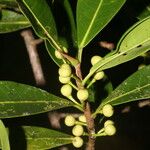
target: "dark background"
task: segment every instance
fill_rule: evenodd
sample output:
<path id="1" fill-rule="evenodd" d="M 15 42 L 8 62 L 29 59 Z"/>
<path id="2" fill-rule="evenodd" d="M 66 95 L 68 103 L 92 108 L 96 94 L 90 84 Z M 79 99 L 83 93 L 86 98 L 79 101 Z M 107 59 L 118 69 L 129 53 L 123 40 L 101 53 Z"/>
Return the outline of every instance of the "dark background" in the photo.
<path id="1" fill-rule="evenodd" d="M 115 107 L 115 114 L 113 118 L 112 118 L 115 122 L 117 129 L 117 134 L 112 137 L 100 137 L 96 142 L 96 149 L 107 150 L 107 149 L 116 150 L 149 150 L 150 145 L 149 141 L 150 129 L 150 107 L 146 106 L 142 108 L 138 108 L 138 102 L 132 102 L 130 106 L 130 111 L 126 113 L 121 113 L 124 108 L 129 106 L 129 104 L 124 105 Z M 35 83 L 27 52 L 25 46 L 24 42 L 20 35 L 20 31 L 6 34 L 0 34 L 0 80 L 8 80 L 31 85 L 36 86 Z M 90 66 L 90 59 L 92 55 L 104 55 L 109 51 L 99 47 L 98 42 L 102 40 L 112 42 L 116 45 L 122 34 L 133 24 L 138 21 L 136 16 L 138 15 L 148 2 L 149 1 L 142 2 L 144 1 L 128 0 L 124 7 L 121 10 L 103 31 L 93 39 L 91 43 L 84 49 L 83 68 L 86 75 Z M 14 147 L 11 149 L 23 149 L 23 145 L 25 145 L 25 141 L 23 141 L 19 135 L 23 135 L 20 126 L 23 125 L 35 125 L 39 126 L 50 127 L 47 113 L 39 115 L 35 115 L 31 117 L 18 118 L 8 119 L 4 119 L 5 124 L 10 128 L 10 133 L 11 145 Z M 44 44 L 38 45 L 38 50 L 46 79 L 46 85 L 39 87 L 59 96 L 60 94 L 59 90 L 61 85 L 58 83 L 57 74 L 58 67 L 54 63 L 49 56 L 45 48 Z M 105 72 L 113 84 L 114 88 L 118 85 L 130 75 L 135 72 L 140 64 L 143 63 L 143 59 L 144 58 L 140 57 L 131 61 L 108 70 Z M 99 90 L 102 83 L 96 85 Z M 69 149 L 73 149 L 70 145 Z"/>

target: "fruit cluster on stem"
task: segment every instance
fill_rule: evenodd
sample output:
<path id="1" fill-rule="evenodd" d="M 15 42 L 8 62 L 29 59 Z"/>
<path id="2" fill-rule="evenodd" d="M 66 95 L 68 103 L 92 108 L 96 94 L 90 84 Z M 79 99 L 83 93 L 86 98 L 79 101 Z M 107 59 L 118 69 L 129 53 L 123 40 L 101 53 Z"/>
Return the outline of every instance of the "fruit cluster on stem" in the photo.
<path id="1" fill-rule="evenodd" d="M 67 115 L 65 118 L 64 122 L 66 126 L 70 127 L 74 127 L 72 129 L 72 133 L 75 137 L 73 138 L 72 143 L 74 147 L 78 148 L 82 147 L 83 143 L 83 139 L 79 136 L 82 136 L 84 133 L 84 129 L 82 125 L 85 125 L 86 127 L 86 119 L 84 115 L 80 115 L 78 118 L 78 120 L 75 119 L 74 116 L 70 115 Z"/>
<path id="2" fill-rule="evenodd" d="M 80 116 L 79 116 L 77 120 L 71 115 L 66 116 L 64 121 L 65 125 L 69 127 L 73 127 L 72 129 L 72 133 L 75 137 L 73 138 L 72 143 L 74 147 L 79 148 L 83 145 L 83 139 L 80 137 L 84 135 L 89 135 L 89 145 L 93 145 L 94 143 L 94 136 L 102 136 L 106 135 L 110 136 L 115 134 L 116 130 L 116 129 L 113 122 L 114 121 L 108 120 L 104 123 L 104 128 L 100 129 L 95 135 L 94 119 L 90 107 L 88 100 L 89 96 L 89 92 L 88 90 L 92 84 L 96 82 L 97 80 L 101 80 L 105 77 L 105 73 L 102 71 L 96 71 L 93 75 L 93 76 L 88 83 L 82 84 L 82 79 L 77 75 L 81 74 L 81 72 L 80 68 L 76 67 L 71 63 L 63 58 L 63 56 L 70 59 L 71 57 L 66 55 L 62 55 L 62 53 L 56 50 L 55 55 L 58 59 L 62 59 L 64 63 L 61 65 L 58 71 L 59 77 L 59 82 L 63 84 L 60 90 L 61 94 L 66 97 L 74 103 L 75 107 L 84 112 L 84 114 Z M 102 114 L 106 117 L 110 117 L 112 116 L 114 112 L 113 108 L 110 104 L 106 104 L 106 105 L 102 107 L 101 111 L 97 113 L 97 111 L 95 114 L 101 113 Z M 91 58 L 91 62 L 92 66 L 99 62 L 104 58 L 101 57 L 96 55 Z M 76 98 L 72 97 L 73 90 L 76 90 Z M 87 128 L 88 133 L 85 132 L 83 126 L 86 126 Z M 72 80 L 75 80 L 75 82 L 72 82 Z M 80 70 L 75 70 L 78 68 Z"/>

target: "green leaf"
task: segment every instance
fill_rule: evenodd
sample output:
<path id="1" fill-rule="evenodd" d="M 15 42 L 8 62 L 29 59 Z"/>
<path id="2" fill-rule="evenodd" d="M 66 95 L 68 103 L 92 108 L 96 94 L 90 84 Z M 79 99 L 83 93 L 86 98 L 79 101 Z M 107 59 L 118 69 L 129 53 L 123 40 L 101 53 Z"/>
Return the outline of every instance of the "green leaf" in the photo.
<path id="1" fill-rule="evenodd" d="M 71 35 L 75 48 L 77 44 L 77 37 L 76 33 L 77 35 L 76 26 L 73 13 L 69 0 L 63 0 L 63 5 L 65 9 L 68 16 L 69 21 L 71 29 Z"/>
<path id="2" fill-rule="evenodd" d="M 67 0 L 61 0 L 57 2 L 53 2 L 57 4 L 54 5 L 61 5 L 64 9 L 61 11 L 65 11 L 65 16 L 68 20 L 66 23 L 63 19 L 64 24 L 65 22 L 64 26 L 60 23 L 56 23 L 61 25 L 58 27 L 63 27 L 60 30 L 62 29 L 63 31 L 63 35 L 59 35 L 59 42 L 61 45 L 63 50 L 63 46 L 64 47 L 68 49 L 69 49 L 69 47 L 73 47 L 73 46 L 75 47 L 77 42 L 76 37 L 77 39 L 76 34 L 76 28 L 73 14 L 71 6 L 69 1 Z M 57 58 L 56 58 L 55 54 L 55 50 L 57 50 L 57 49 L 52 47 L 50 42 L 47 40 L 45 40 L 45 42 L 46 48 L 50 56 L 57 65 L 60 66 L 63 62 L 63 61 Z M 59 7 L 57 8 L 58 7 L 55 7 L 57 13 Z M 70 45 L 69 43 L 71 43 L 71 46 Z M 73 45 L 72 43 L 73 41 Z M 65 32 L 67 33 L 64 33 Z"/>
<path id="3" fill-rule="evenodd" d="M 78 43 L 78 47 L 81 49 L 87 45 L 98 33 L 99 32 L 105 27 L 108 23 L 115 15 L 119 10 L 125 2 L 125 0 L 93 0 L 95 1 L 89 0 L 78 0 L 77 7 L 77 31 Z"/>
<path id="4" fill-rule="evenodd" d="M 6 33 L 15 31 L 26 28 L 30 26 L 31 26 L 29 21 L 21 14 L 8 10 L 2 10 L 1 13 L 2 17 L 0 19 L 0 33 Z"/>
<path id="5" fill-rule="evenodd" d="M 150 16 L 150 4 L 145 7 L 145 8 L 140 14 L 137 18 L 141 20 L 142 19 L 146 18 L 146 17 Z"/>
<path id="6" fill-rule="evenodd" d="M 145 43 L 141 46 L 133 49 L 126 50 L 128 51 L 119 52 L 109 57 L 107 57 L 95 64 L 91 69 L 89 73 L 84 79 L 82 83 L 84 85 L 91 76 L 97 71 L 97 72 L 100 71 L 110 68 L 111 68 L 120 64 L 124 63 L 133 59 L 137 57 L 150 50 L 150 43 L 148 42 L 149 43 Z"/>
<path id="7" fill-rule="evenodd" d="M 70 0 L 57 0 L 56 2 L 55 0 L 52 6 L 53 6 L 53 12 L 55 15 L 55 16 L 57 23 L 58 32 L 59 38 L 58 38 L 61 45 L 67 49 L 71 51 L 75 50 L 73 48 L 75 47 L 76 49 L 77 45 L 76 26 L 74 18 L 74 16 L 71 5 L 69 1 Z M 60 17 L 61 15 L 61 19 Z"/>
<path id="8" fill-rule="evenodd" d="M 30 21 L 35 31 L 38 36 L 44 39 L 48 39 L 54 48 L 55 47 L 57 49 L 61 49 L 59 45 L 58 46 L 57 37 L 57 33 L 55 21 L 52 13 L 50 8 L 47 3 L 46 0 L 17 0 L 18 3 L 21 9 L 24 14 Z"/>
<path id="9" fill-rule="evenodd" d="M 150 65 L 148 66 L 143 68 L 136 72 L 128 78 L 115 89 L 105 100 L 103 100 L 99 107 L 98 107 L 96 111 L 97 113 L 101 110 L 104 105 L 109 104 L 114 105 L 118 105 L 130 102 L 139 100 L 146 99 L 150 98 Z"/>
<path id="10" fill-rule="evenodd" d="M 74 138 L 70 135 L 53 130 L 48 129 L 39 127 L 24 126 L 26 127 L 23 127 L 23 129 L 25 133 L 27 145 L 27 150 L 42 150 L 54 148 L 60 146 L 67 144 L 73 143 L 72 142 L 72 138 Z"/>
<path id="11" fill-rule="evenodd" d="M 52 47 L 48 40 L 45 40 L 45 45 L 48 52 L 48 53 L 54 62 L 59 66 L 61 66 L 62 63 L 63 65 L 63 61 L 60 59 L 56 58 L 55 53 L 56 48 L 55 50 L 54 47 Z"/>
<path id="12" fill-rule="evenodd" d="M 1 119 L 0 121 L 0 148 L 3 150 L 10 150 L 9 139 L 7 131 Z"/>
<path id="13" fill-rule="evenodd" d="M 38 88 L 37 88 L 27 85 L 17 83 L 8 81 L 0 81 L 0 118 L 7 118 L 18 117 L 27 116 L 35 114 L 37 114 L 45 112 L 71 106 L 73 105 L 71 102 L 66 99 L 61 98 L 47 92 Z"/>
<path id="14" fill-rule="evenodd" d="M 142 45 L 143 44 L 147 42 L 150 42 L 150 17 L 149 17 L 147 18 L 146 18 L 138 22 L 129 29 L 123 36 L 119 42 L 118 46 L 117 47 L 117 51 L 124 52 L 122 51 L 127 51 L 128 49 L 132 49 Z"/>
<path id="15" fill-rule="evenodd" d="M 92 67 L 89 73 L 85 78 L 83 81 L 83 84 L 85 84 L 90 77 L 97 71 L 101 71 L 118 65 L 124 63 L 133 59 L 150 50 L 150 27 L 149 29 L 150 23 L 150 18 L 146 18 L 135 25 L 130 29 L 128 31 L 121 39 L 118 45 L 118 47 L 115 53 L 112 55 L 104 57 L 105 58 L 101 60 Z"/>

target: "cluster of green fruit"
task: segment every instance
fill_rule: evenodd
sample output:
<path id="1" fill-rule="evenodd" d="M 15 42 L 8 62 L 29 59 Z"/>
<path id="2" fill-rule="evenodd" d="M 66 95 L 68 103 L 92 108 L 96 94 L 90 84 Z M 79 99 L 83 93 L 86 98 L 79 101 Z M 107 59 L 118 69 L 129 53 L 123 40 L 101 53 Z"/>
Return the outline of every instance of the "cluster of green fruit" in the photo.
<path id="1" fill-rule="evenodd" d="M 82 146 L 83 144 L 83 139 L 79 136 L 82 136 L 84 133 L 86 136 L 86 132 L 85 134 L 84 129 L 82 125 L 83 125 L 87 126 L 86 121 L 86 117 L 83 115 L 79 116 L 78 121 L 71 115 L 67 115 L 65 118 L 65 125 L 70 127 L 74 127 L 72 129 L 72 133 L 75 137 L 73 139 L 72 143 L 74 147 L 78 148 Z M 104 136 L 106 135 L 111 136 L 115 134 L 116 133 L 116 129 L 114 125 L 114 122 L 111 120 L 107 120 L 104 124 L 104 128 L 101 129 L 97 132 L 98 133 L 92 136 Z M 102 112 L 101 113 L 106 117 L 111 117 L 113 114 L 114 113 L 113 108 L 110 104 L 105 105 L 102 109 Z"/>
<path id="2" fill-rule="evenodd" d="M 65 63 L 61 65 L 58 72 L 59 74 L 59 81 L 63 84 L 65 84 L 61 87 L 61 91 L 60 89 L 62 95 L 68 98 L 74 102 L 77 103 L 75 102 L 77 101 L 73 100 L 72 93 L 72 86 L 73 86 L 70 81 L 72 73 L 72 70 L 70 65 L 66 63 Z M 87 100 L 87 99 L 89 95 L 88 90 L 83 88 L 81 89 L 76 88 L 77 90 L 77 97 L 81 103 L 86 100 Z"/>
<path id="3" fill-rule="evenodd" d="M 75 137 L 73 139 L 72 143 L 74 147 L 79 148 L 83 145 L 83 139 L 79 136 L 82 136 L 84 133 L 84 129 L 82 125 L 80 124 L 85 124 L 86 126 L 86 119 L 84 115 L 79 116 L 78 121 L 76 121 L 76 119 L 71 115 L 69 115 L 65 117 L 65 125 L 70 127 L 74 127 L 72 129 L 72 133 Z"/>
<path id="4" fill-rule="evenodd" d="M 61 94 L 66 97 L 67 97 L 72 100 L 73 99 L 71 95 L 72 95 L 72 86 L 73 86 L 70 81 L 71 81 L 72 73 L 72 69 L 70 65 L 66 63 L 65 63 L 61 65 L 58 72 L 59 74 L 59 81 L 63 84 L 64 84 L 61 88 Z M 89 96 L 88 89 L 83 87 L 81 88 L 76 88 L 77 90 L 77 97 L 81 103 L 86 100 L 87 100 Z M 100 71 L 95 73 L 91 82 L 93 83 L 97 80 L 101 80 L 105 75 L 103 71 Z M 93 56 L 91 59 L 91 64 L 93 65 L 95 64 L 103 58 L 99 56 Z M 54 54 L 58 57 L 57 58 L 63 59 L 62 58 L 61 54 L 57 51 L 55 52 L 58 52 Z"/>
<path id="5" fill-rule="evenodd" d="M 114 122 L 112 120 L 108 120 L 104 122 L 104 127 L 98 131 L 95 135 L 96 136 L 112 136 L 116 133 L 116 129 L 114 125 Z"/>
<path id="6" fill-rule="evenodd" d="M 101 129 L 97 134 L 98 136 L 102 136 L 106 135 L 111 136 L 115 134 L 116 133 L 116 129 L 114 125 L 114 122 L 111 120 L 107 120 L 106 122 L 105 120 L 104 126 L 105 127 Z M 101 112 L 100 113 L 104 115 L 106 117 L 110 117 L 114 114 L 114 110 L 112 106 L 113 105 L 107 104 L 103 106 Z"/>
<path id="7" fill-rule="evenodd" d="M 97 80 L 99 80 L 103 79 L 105 75 L 103 71 L 99 71 L 97 72 L 96 72 L 93 78 L 93 82 Z M 91 64 L 94 65 L 99 62 L 99 61 L 103 59 L 101 56 L 96 55 L 92 57 L 91 60 Z"/>
<path id="8" fill-rule="evenodd" d="M 88 85 L 86 87 L 84 86 L 79 87 L 73 84 L 72 85 L 71 78 L 75 76 L 74 75 L 72 71 L 72 67 L 65 60 L 59 51 L 56 51 L 55 53 L 56 57 L 63 60 L 64 62 L 60 67 L 58 71 L 59 75 L 59 81 L 63 84 L 60 91 L 61 91 L 61 94 L 69 99 L 73 102 L 83 111 L 83 106 L 82 104 L 88 99 L 89 95 L 88 89 L 92 84 L 98 80 L 99 80 L 103 79 L 105 75 L 103 71 L 96 71 L 92 79 Z M 70 127 L 72 127 L 73 125 L 72 133 L 75 137 L 73 139 L 72 143 L 74 147 L 78 148 L 82 146 L 83 144 L 83 140 L 81 137 L 84 133 L 85 135 L 88 133 L 84 132 L 84 130 L 83 125 L 87 126 L 86 119 L 84 115 L 80 116 L 77 121 L 72 115 L 68 115 L 65 119 L 65 124 Z M 107 120 L 104 124 L 104 128 L 103 128 L 100 130 L 94 135 L 92 136 L 101 136 L 108 135 L 110 136 L 115 134 L 116 130 L 115 125 L 114 127 L 114 122 L 110 120 Z M 113 107 L 109 104 L 105 104 L 102 109 L 99 113 L 103 114 L 106 117 L 110 117 L 112 116 L 114 112 Z M 94 65 L 100 61 L 101 59 L 102 61 L 102 57 L 98 56 L 93 56 L 91 59 L 91 64 Z M 72 93 L 72 89 L 73 87 L 76 91 L 77 90 L 76 96 L 78 99 L 78 101 L 73 98 Z M 79 77 L 74 77 L 77 78 Z M 79 104 L 78 102 L 79 100 Z"/>

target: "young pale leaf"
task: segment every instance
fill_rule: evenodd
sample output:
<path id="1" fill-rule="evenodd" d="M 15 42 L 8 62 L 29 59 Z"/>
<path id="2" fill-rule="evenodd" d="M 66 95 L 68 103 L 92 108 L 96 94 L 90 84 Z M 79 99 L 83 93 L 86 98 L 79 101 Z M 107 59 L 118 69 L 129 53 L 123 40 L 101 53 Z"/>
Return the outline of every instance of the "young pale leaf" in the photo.
<path id="1" fill-rule="evenodd" d="M 31 26 L 29 21 L 21 14 L 14 12 L 15 11 L 5 10 L 3 9 L 1 12 L 2 17 L 0 19 L 0 33 L 6 33 L 16 31 L 21 29 L 26 28 L 30 26 Z"/>
<path id="2" fill-rule="evenodd" d="M 67 144 L 73 143 L 72 142 L 72 138 L 74 138 L 70 135 L 60 132 L 57 131 L 44 128 L 38 127 L 24 126 L 23 129 L 24 130 L 27 144 L 27 149 L 30 150 L 42 150 L 54 148 L 60 146 Z"/>
<path id="3" fill-rule="evenodd" d="M 107 59 L 108 61 L 108 62 L 106 61 L 106 65 L 105 63 L 102 67 L 101 66 L 99 70 L 101 71 L 102 70 L 110 68 L 118 65 L 131 60 L 137 57 L 150 50 L 150 41 L 146 42 L 148 43 L 145 43 L 141 46 L 131 49 L 127 50 L 128 51 L 119 52 L 111 57 Z"/>
<path id="4" fill-rule="evenodd" d="M 136 48 L 127 50 L 122 52 L 119 52 L 109 57 L 107 57 L 100 61 L 92 67 L 89 73 L 85 78 L 82 83 L 83 83 L 83 86 L 87 81 L 96 71 L 100 71 L 116 66 L 120 64 L 124 63 L 133 59 L 150 50 L 150 42 L 146 42 L 148 43 L 144 43 L 143 45 Z"/>
<path id="5" fill-rule="evenodd" d="M 8 133 L 1 119 L 0 122 L 0 148 L 3 150 L 10 150 L 10 146 L 9 141 Z"/>
<path id="6" fill-rule="evenodd" d="M 102 108 L 104 105 L 109 104 L 114 105 L 118 105 L 130 102 L 139 100 L 146 99 L 150 98 L 150 65 L 148 66 L 143 68 L 136 72 L 128 78 L 113 91 L 107 98 L 103 100 L 99 107 L 97 108 L 96 112 L 99 112 Z"/>
<path id="7" fill-rule="evenodd" d="M 43 90 L 27 85 L 17 83 L 8 81 L 0 81 L 0 118 L 7 118 L 18 117 L 27 116 L 31 115 L 45 112 L 71 106 L 73 105 L 71 102 L 66 99 L 61 98 L 51 94 Z"/>
<path id="8" fill-rule="evenodd" d="M 50 8 L 46 2 L 46 0 L 17 0 L 18 3 L 21 9 L 24 14 L 30 21 L 34 29 L 38 36 L 44 39 L 48 39 L 53 46 L 54 47 L 57 49 L 60 49 L 59 45 L 57 43 L 57 33 L 55 21 Z"/>
<path id="9" fill-rule="evenodd" d="M 125 2 L 127 0 L 78 0 L 77 5 L 77 29 L 78 47 L 81 49 L 87 45 L 98 33 L 99 32 L 105 27 L 108 23 L 115 15 L 119 10 Z"/>
<path id="10" fill-rule="evenodd" d="M 121 52 L 126 51 L 129 49 L 131 49 L 135 48 L 139 46 L 141 46 L 145 43 L 150 42 L 150 17 L 149 17 L 147 18 L 146 18 L 138 22 L 127 31 L 123 36 L 119 42 L 118 46 L 117 47 L 117 51 Z"/>
<path id="11" fill-rule="evenodd" d="M 92 67 L 89 74 L 88 75 L 83 81 L 83 85 L 96 71 L 101 71 L 118 65 L 131 60 L 150 50 L 150 27 L 149 29 L 150 23 L 150 17 L 139 22 L 126 32 L 126 33 L 121 39 L 118 45 L 118 47 L 116 51 L 113 55 L 107 56 L 103 59 L 101 60 Z"/>

